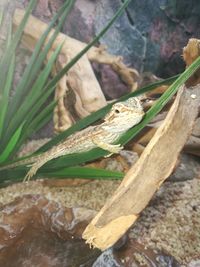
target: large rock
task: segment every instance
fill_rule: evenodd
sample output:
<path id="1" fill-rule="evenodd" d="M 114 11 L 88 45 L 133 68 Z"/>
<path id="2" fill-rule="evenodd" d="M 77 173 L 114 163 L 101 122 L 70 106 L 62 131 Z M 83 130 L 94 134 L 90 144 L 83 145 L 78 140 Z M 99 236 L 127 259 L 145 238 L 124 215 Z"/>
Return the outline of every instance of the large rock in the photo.
<path id="1" fill-rule="evenodd" d="M 101 39 L 101 43 L 106 45 L 108 47 L 108 51 L 113 54 L 118 55 L 122 55 L 126 63 L 134 66 L 141 70 L 142 63 L 144 59 L 145 53 L 145 39 L 135 26 L 131 24 L 128 17 L 126 11 L 115 23 L 109 30 Z M 96 7 L 95 28 L 95 32 L 97 35 L 109 21 L 113 17 L 114 13 L 118 10 L 121 4 L 121 0 L 110 1 L 104 0 L 96 2 Z"/>
<path id="2" fill-rule="evenodd" d="M 101 38 L 100 43 L 106 45 L 110 53 L 123 56 L 126 63 L 136 68 L 141 72 L 148 71 L 163 77 L 170 76 L 182 71 L 184 68 L 184 63 L 182 59 L 182 48 L 187 44 L 189 37 L 196 37 L 200 36 L 198 25 L 200 10 L 200 3 L 196 0 L 189 1 L 153 0 L 146 1 L 141 0 L 139 1 L 131 1 L 128 7 L 120 18 L 114 24 L 110 30 Z M 87 42 L 97 35 L 106 24 L 112 17 L 121 5 L 123 1 L 119 0 L 112 1 L 104 0 L 93 1 L 87 0 L 77 0 L 73 9 L 64 26 L 64 32 L 76 38 Z"/>

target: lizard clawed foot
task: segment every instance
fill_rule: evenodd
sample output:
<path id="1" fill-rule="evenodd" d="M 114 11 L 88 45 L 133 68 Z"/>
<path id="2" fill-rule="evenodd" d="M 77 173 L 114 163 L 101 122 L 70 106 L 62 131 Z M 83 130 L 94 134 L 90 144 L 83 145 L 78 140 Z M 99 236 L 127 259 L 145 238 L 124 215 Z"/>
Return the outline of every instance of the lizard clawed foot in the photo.
<path id="1" fill-rule="evenodd" d="M 102 149 L 110 152 L 112 153 L 106 156 L 107 157 L 108 157 L 113 154 L 115 153 L 119 153 L 123 148 L 124 147 L 119 144 L 113 144 L 107 143 L 103 141 L 98 139 L 97 137 L 93 137 L 92 140 L 94 144 L 98 147 L 102 148 Z"/>
<path id="2" fill-rule="evenodd" d="M 118 154 L 123 148 L 124 147 L 119 144 L 116 145 L 112 145 L 110 146 L 108 151 L 111 152 L 111 153 L 105 156 L 105 158 L 109 157 L 113 154 Z"/>
<path id="3" fill-rule="evenodd" d="M 23 182 L 27 182 L 30 181 L 30 180 L 36 173 L 38 169 L 39 168 L 33 167 L 28 171 L 28 172 L 25 177 L 24 176 Z"/>

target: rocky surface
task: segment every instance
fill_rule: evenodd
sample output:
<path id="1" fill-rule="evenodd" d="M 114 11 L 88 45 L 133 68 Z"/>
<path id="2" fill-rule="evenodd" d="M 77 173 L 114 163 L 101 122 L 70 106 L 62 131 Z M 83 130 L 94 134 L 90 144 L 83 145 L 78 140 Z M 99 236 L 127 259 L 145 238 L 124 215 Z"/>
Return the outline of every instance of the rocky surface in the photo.
<path id="1" fill-rule="evenodd" d="M 149 71 L 161 77 L 166 77 L 182 71 L 184 67 L 184 64 L 181 57 L 182 53 L 182 49 L 187 43 L 189 38 L 194 37 L 198 38 L 200 34 L 198 25 L 200 6 L 199 2 L 195 0 L 191 1 L 186 1 L 152 0 L 150 1 L 131 1 L 125 12 L 115 23 L 109 31 L 101 38 L 100 43 L 107 46 L 109 52 L 118 55 L 122 55 L 127 63 L 139 70 L 140 72 Z M 87 42 L 100 32 L 100 31 L 110 19 L 123 2 L 122 0 L 111 1 L 103 0 L 94 1 L 86 0 L 78 0 L 64 26 L 64 32 L 80 40 Z"/>
<path id="2" fill-rule="evenodd" d="M 200 196 L 199 190 L 200 182 L 199 178 L 190 181 L 175 183 L 168 182 L 163 185 L 149 205 L 144 211 L 140 218 L 130 231 L 129 237 L 135 239 L 142 244 L 151 248 L 156 248 L 169 253 L 185 266 L 200 259 L 199 257 L 200 253 L 200 216 L 199 218 Z M 66 207 L 87 207 L 95 209 L 99 209 L 110 195 L 117 187 L 119 182 L 109 181 L 102 182 L 94 181 L 94 182 L 76 187 L 72 186 L 71 187 L 53 188 L 44 187 L 38 182 L 31 182 L 28 184 L 17 184 L 0 190 L 0 203 L 8 203 L 16 197 L 26 194 L 40 194 L 47 197 L 47 199 L 56 201 Z"/>
<path id="3" fill-rule="evenodd" d="M 149 1 L 131 1 L 126 11 L 120 19 L 115 24 L 106 35 L 102 37 L 101 42 L 107 45 L 111 53 L 116 53 L 120 52 L 124 57 L 125 61 L 129 63 L 141 72 L 146 71 L 150 71 L 159 76 L 164 77 L 170 76 L 183 70 L 184 63 L 181 58 L 182 53 L 182 49 L 187 43 L 189 38 L 194 37 L 198 38 L 200 35 L 198 24 L 199 18 L 200 4 L 197 0 L 189 1 L 161 1 L 151 0 Z M 95 27 L 96 34 L 111 17 L 123 1 L 118 0 L 114 1 L 101 0 L 97 3 Z"/>
<path id="4" fill-rule="evenodd" d="M 98 250 L 91 250 L 81 239 L 81 234 L 93 214 L 91 212 L 77 209 L 64 208 L 58 203 L 49 200 L 39 195 L 27 195 L 14 200 L 15 201 L 1 208 L 0 227 L 0 265 L 7 267 L 17 267 L 19 266 L 26 267 L 30 266 L 35 267 L 68 267 L 85 265 L 90 266 L 95 259 L 100 253 Z"/>
<path id="5" fill-rule="evenodd" d="M 40 195 L 24 195 L 26 196 L 16 198 L 13 202 L 1 207 L 0 226 L 0 265 L 7 267 L 18 267 L 19 266 L 26 267 L 30 266 L 35 267 L 88 267 L 92 266 L 95 267 L 99 266 L 112 267 L 116 266 L 123 267 L 135 266 L 139 267 L 143 264 L 147 264 L 150 267 L 159 267 L 163 266 L 170 267 L 179 267 L 178 262 L 171 256 L 163 252 L 147 248 L 135 241 L 127 238 L 121 240 L 114 247 L 107 250 L 101 254 L 100 250 L 89 248 L 81 238 L 82 233 L 92 216 L 94 216 L 94 212 L 89 210 L 74 208 L 65 208 L 60 204 L 54 201 L 48 199 Z"/>
<path id="6" fill-rule="evenodd" d="M 162 251 L 166 251 L 186 267 L 190 266 L 193 267 L 200 259 L 200 209 L 199 211 L 200 203 L 200 173 L 199 169 L 200 165 L 197 159 L 186 155 L 181 157 L 179 165 L 173 175 L 163 184 L 147 207 L 143 212 L 138 220 L 129 233 L 129 237 L 136 240 L 140 243 L 152 249 L 158 248 Z M 39 194 L 52 201 L 56 201 L 65 207 L 80 207 L 98 211 L 119 185 L 120 181 L 98 181 L 98 180 L 77 186 L 71 185 L 64 187 L 51 187 L 45 186 L 39 181 L 32 181 L 28 183 L 19 183 L 0 189 L 0 201 L 1 205 L 10 203 L 17 197 L 27 194 Z M 36 147 L 35 142 L 31 146 Z M 28 151 L 28 146 L 26 152 Z"/>

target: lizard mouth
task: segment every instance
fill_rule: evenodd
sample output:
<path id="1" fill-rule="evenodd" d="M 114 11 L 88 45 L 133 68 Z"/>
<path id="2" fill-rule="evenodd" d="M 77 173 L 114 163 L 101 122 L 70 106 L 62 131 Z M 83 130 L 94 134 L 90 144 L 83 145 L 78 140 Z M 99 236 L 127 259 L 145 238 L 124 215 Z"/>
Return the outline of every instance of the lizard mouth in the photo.
<path id="1" fill-rule="evenodd" d="M 145 114 L 146 113 L 142 110 L 134 110 L 134 112 L 133 113 L 140 116 L 144 116 Z"/>

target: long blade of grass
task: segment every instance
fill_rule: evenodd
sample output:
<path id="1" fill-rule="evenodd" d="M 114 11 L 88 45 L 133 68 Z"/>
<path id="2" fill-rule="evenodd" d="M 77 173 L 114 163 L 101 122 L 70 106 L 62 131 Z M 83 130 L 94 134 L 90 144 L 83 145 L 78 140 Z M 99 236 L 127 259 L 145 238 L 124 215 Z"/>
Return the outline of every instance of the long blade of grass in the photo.
<path id="1" fill-rule="evenodd" d="M 5 118 L 6 112 L 8 108 L 9 99 L 9 95 L 11 88 L 13 79 L 14 69 L 14 65 L 15 59 L 14 55 L 11 60 L 10 65 L 8 69 L 7 78 L 4 85 L 2 82 L 1 86 L 0 99 L 0 141 L 2 134 L 4 125 L 6 121 Z M 6 47 L 9 47 L 11 43 L 12 29 L 11 23 L 10 25 L 9 23 L 9 28 L 7 36 L 6 45 Z"/>
<path id="2" fill-rule="evenodd" d="M 51 178 L 55 177 L 59 179 L 60 178 L 79 178 L 98 179 L 104 180 L 107 179 L 116 179 L 114 180 L 122 179 L 124 175 L 123 173 L 114 171 L 111 171 L 103 169 L 91 168 L 85 167 L 81 167 L 77 166 L 79 167 L 74 167 L 64 168 L 57 170 L 52 170 L 48 171 L 44 169 L 44 170 L 40 172 L 42 176 L 46 177 Z"/>
<path id="3" fill-rule="evenodd" d="M 67 168 L 63 168 L 58 170 L 53 170 L 49 171 L 46 169 L 41 170 L 35 178 L 36 179 L 40 177 L 38 176 L 45 177 L 46 177 L 54 179 L 70 178 L 97 179 L 104 180 L 109 179 L 120 180 L 123 178 L 124 174 L 120 172 L 94 168 L 82 167 L 71 167 Z M 24 177 L 28 170 L 28 168 L 26 167 L 19 167 L 14 170 L 16 171 L 11 170 L 3 171 L 1 172 L 0 183 L 1 184 L 8 180 L 11 181 L 17 182 L 22 181 Z"/>
<path id="4" fill-rule="evenodd" d="M 2 8 L 0 11 L 0 27 L 1 27 L 3 20 L 4 10 Z"/>
<path id="5" fill-rule="evenodd" d="M 8 129 L 6 133 L 9 137 L 9 129 L 11 133 L 21 122 L 21 121 L 26 119 L 29 115 L 30 114 L 26 114 L 30 111 L 34 111 L 34 106 L 43 94 L 43 90 L 44 86 L 48 79 L 49 75 L 50 74 L 54 63 L 62 48 L 62 45 L 59 45 L 52 55 L 48 62 L 41 73 L 40 74 L 30 91 L 26 97 L 24 102 L 21 105 L 16 115 L 11 121 Z"/>
<path id="6" fill-rule="evenodd" d="M 10 134 L 12 134 L 14 131 L 13 123 L 17 124 L 16 120 L 17 120 L 15 115 L 14 117 L 14 115 L 19 108 L 20 112 L 17 112 L 19 118 L 23 112 L 23 107 L 17 105 L 20 105 L 22 100 L 21 98 L 24 92 L 23 91 L 23 86 L 28 85 L 23 83 L 21 84 L 22 88 L 18 87 L 18 89 L 14 99 L 11 101 L 10 105 L 8 118 L 7 120 L 10 125 L 6 127 L 6 132 L 4 132 L 4 136 L 8 139 Z M 47 54 L 49 50 L 61 27 L 67 14 L 68 14 L 74 2 L 74 1 L 70 0 L 72 1 L 68 1 L 68 5 L 65 4 L 64 6 L 66 9 L 60 20 L 56 29 L 53 34 L 48 43 L 45 47 L 42 52 L 39 56 L 39 58 L 36 63 L 35 66 L 31 66 L 31 73 L 34 73 L 34 69 L 35 71 L 35 75 L 38 70 L 39 64 L 41 65 Z M 31 100 L 26 100 L 27 104 L 31 106 L 33 102 L 34 98 L 28 98 Z M 4 149 L 7 140 L 4 139 L 1 145 L 1 152 L 3 148 Z M 48 29 L 48 31 L 44 33 L 46 34 L 46 36 L 50 29 Z M 27 79 L 30 80 L 30 74 Z M 9 134 L 9 128 L 11 132 Z M 39 44 L 42 45 L 42 42 Z M 36 50 L 39 51 L 39 48 Z M 41 40 L 44 41 L 44 40 L 45 39 Z M 33 68 L 36 67 L 35 69 Z M 42 98 L 45 100 L 43 97 Z M 12 121 L 14 120 L 15 122 Z"/>
<path id="7" fill-rule="evenodd" d="M 54 109 L 56 105 L 56 101 L 55 101 L 51 103 L 40 112 L 39 113 L 31 122 L 26 122 L 23 129 L 22 133 L 18 142 L 15 148 L 10 155 L 11 158 L 21 146 L 28 137 L 39 130 L 51 120 L 53 115 L 53 109 Z"/>
<path id="8" fill-rule="evenodd" d="M 37 132 L 37 130 L 38 130 L 43 126 L 44 126 L 45 123 L 49 121 L 49 118 L 52 118 L 53 114 L 53 111 L 57 103 L 58 102 L 54 101 L 52 102 L 39 113 L 29 125 L 30 129 L 32 129 L 32 132 Z M 48 117 L 49 116 L 51 117 Z"/>
<path id="9" fill-rule="evenodd" d="M 11 152 L 13 150 L 17 143 L 20 137 L 23 126 L 24 125 L 21 125 L 14 134 L 10 140 L 7 146 L 6 147 L 6 148 L 0 156 L 0 163 L 1 163 L 7 160 L 8 159 Z"/>
<path id="10" fill-rule="evenodd" d="M 52 45 L 60 30 L 60 29 L 74 2 L 75 1 L 67 1 L 54 17 L 45 31 L 37 43 L 28 65 L 16 89 L 16 92 L 15 97 L 12 102 L 11 100 L 10 107 L 8 117 L 8 121 L 11 121 L 10 120 L 16 112 L 20 106 L 22 101 L 26 96 L 28 90 L 31 86 L 31 85 L 37 76 Z M 55 23 L 60 17 L 60 20 L 54 32 L 49 40 L 47 44 L 41 52 L 41 50 L 48 35 L 52 29 Z"/>
<path id="11" fill-rule="evenodd" d="M 32 110 L 31 114 L 27 117 L 26 126 L 25 124 L 25 129 L 30 127 L 30 126 L 32 123 L 36 118 L 38 114 L 38 112 L 42 107 L 44 104 L 46 99 L 48 99 L 48 98 L 52 93 L 55 89 L 56 88 L 50 88 L 46 93 L 45 91 L 40 99 L 38 99 L 38 100 L 33 107 Z"/>
<path id="12" fill-rule="evenodd" d="M 30 14 L 34 8 L 37 2 L 36 0 L 31 0 L 29 4 L 23 19 L 15 34 L 10 44 L 6 49 L 5 53 L 3 55 L 2 59 L 0 63 L 0 78 L 1 84 L 5 84 L 7 73 L 10 63 L 11 60 L 15 52 L 17 46 L 20 40 L 23 33 L 24 28 L 28 18 Z"/>
<path id="13" fill-rule="evenodd" d="M 4 87 L 3 92 L 2 98 L 0 98 L 0 139 L 1 139 L 3 127 L 4 127 L 6 111 L 7 111 L 9 99 L 9 93 L 11 89 L 12 85 L 13 78 L 14 72 L 15 62 L 14 55 L 11 61 L 11 62 L 11 63 L 9 67 L 8 73 L 5 85 L 5 89 Z"/>
<path id="14" fill-rule="evenodd" d="M 44 85 L 46 82 L 51 71 L 53 65 L 62 47 L 62 43 L 61 46 L 60 44 L 52 55 L 48 63 L 40 74 L 38 78 L 34 84 L 26 99 L 27 101 L 22 104 L 20 109 L 15 116 L 11 121 L 4 137 L 4 142 L 7 143 L 10 137 L 22 123 L 23 122 L 25 122 L 28 117 L 30 112 L 34 112 L 33 107 L 35 103 L 39 100 L 42 94 L 43 88 L 44 90 Z"/>

